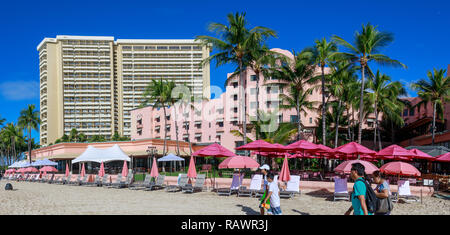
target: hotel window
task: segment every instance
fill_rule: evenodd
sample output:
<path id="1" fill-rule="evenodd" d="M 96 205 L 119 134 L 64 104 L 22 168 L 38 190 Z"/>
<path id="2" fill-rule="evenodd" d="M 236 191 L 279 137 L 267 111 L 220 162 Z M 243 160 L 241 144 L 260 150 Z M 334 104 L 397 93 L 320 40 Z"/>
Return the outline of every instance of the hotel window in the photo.
<path id="1" fill-rule="evenodd" d="M 235 126 L 239 125 L 238 124 L 238 122 L 236 121 L 231 121 L 231 124 Z"/>
<path id="2" fill-rule="evenodd" d="M 411 108 L 409 111 L 409 116 L 414 116 L 415 113 L 413 112 L 415 111 L 414 108 Z"/>
<path id="3" fill-rule="evenodd" d="M 257 80 L 257 76 L 255 75 L 251 75 L 250 78 L 251 81 L 256 81 Z"/>
<path id="4" fill-rule="evenodd" d="M 195 124 L 195 125 L 197 129 L 201 129 L 201 123 L 199 123 Z"/>
<path id="5" fill-rule="evenodd" d="M 408 109 L 404 109 L 403 116 L 408 116 Z"/>
<path id="6" fill-rule="evenodd" d="M 223 127 L 224 125 L 224 123 L 222 122 L 217 122 L 217 123 L 219 127 Z"/>
<path id="7" fill-rule="evenodd" d="M 293 123 L 298 123 L 298 116 L 296 115 L 291 115 L 290 118 L 290 122 Z"/>
<path id="8" fill-rule="evenodd" d="M 256 89 L 258 88 L 252 88 L 251 87 L 250 92 L 251 95 L 255 95 L 256 93 Z"/>
<path id="9" fill-rule="evenodd" d="M 309 118 L 309 123 L 312 124 L 312 117 Z"/>
<path id="10" fill-rule="evenodd" d="M 195 139 L 197 142 L 201 142 L 201 136 L 197 137 L 195 137 Z"/>
<path id="11" fill-rule="evenodd" d="M 257 105 L 257 102 L 251 102 L 250 105 L 250 109 L 256 109 Z"/>
<path id="12" fill-rule="evenodd" d="M 238 95 L 236 94 L 234 95 L 233 96 L 233 100 L 236 101 L 237 101 L 238 97 Z"/>
<path id="13" fill-rule="evenodd" d="M 237 88 L 238 86 L 238 82 L 233 82 L 232 84 L 233 88 Z"/>
<path id="14" fill-rule="evenodd" d="M 238 112 L 238 108 L 236 107 L 234 107 L 233 110 L 234 113 L 237 113 Z"/>

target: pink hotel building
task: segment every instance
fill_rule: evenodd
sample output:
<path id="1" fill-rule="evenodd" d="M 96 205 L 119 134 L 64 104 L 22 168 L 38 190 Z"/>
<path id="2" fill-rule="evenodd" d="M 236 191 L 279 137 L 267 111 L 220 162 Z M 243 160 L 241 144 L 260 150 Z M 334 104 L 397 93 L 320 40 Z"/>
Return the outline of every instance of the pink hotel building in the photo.
<path id="1" fill-rule="evenodd" d="M 166 108 L 167 118 L 166 129 L 167 127 L 167 139 L 176 140 L 175 122 L 178 126 L 178 137 L 180 141 L 190 142 L 198 144 L 206 144 L 216 142 L 231 150 L 241 145 L 243 141 L 242 137 L 237 137 L 230 132 L 233 130 L 242 130 L 242 122 L 239 118 L 240 112 L 239 76 L 235 76 L 231 77 L 232 73 L 227 74 L 226 91 L 219 95 L 213 88 L 210 93 L 216 95 L 214 99 L 199 101 L 194 110 L 186 105 L 176 105 L 172 107 Z M 131 110 L 131 140 L 153 139 L 151 138 L 164 139 L 164 113 L 162 108 L 158 109 L 148 105 L 147 107 Z M 297 122 L 297 115 L 295 109 L 287 110 L 278 110 L 279 98 L 279 94 L 284 92 L 281 87 L 268 85 L 277 81 L 268 79 L 266 82 L 262 75 L 259 84 L 259 106 L 262 111 L 274 113 L 274 120 L 278 122 Z M 256 117 L 256 87 L 257 85 L 255 73 L 249 68 L 245 73 L 245 77 L 247 85 L 247 99 L 246 103 L 247 115 L 247 124 L 251 118 Z M 315 138 L 314 132 L 317 125 L 317 121 L 320 116 L 320 111 L 309 111 L 301 114 L 301 120 L 303 127 L 303 131 L 302 135 L 304 139 L 314 142 Z M 321 94 L 320 90 L 314 90 L 309 100 L 316 101 L 319 105 L 321 102 Z M 369 117 L 364 124 L 364 128 L 369 128 L 373 127 L 373 117 Z M 280 52 L 293 59 L 293 55 L 289 51 L 280 49 L 271 49 Z M 254 139 L 254 133 L 248 133 L 248 138 Z M 320 74 L 320 69 L 316 69 L 316 75 Z"/>

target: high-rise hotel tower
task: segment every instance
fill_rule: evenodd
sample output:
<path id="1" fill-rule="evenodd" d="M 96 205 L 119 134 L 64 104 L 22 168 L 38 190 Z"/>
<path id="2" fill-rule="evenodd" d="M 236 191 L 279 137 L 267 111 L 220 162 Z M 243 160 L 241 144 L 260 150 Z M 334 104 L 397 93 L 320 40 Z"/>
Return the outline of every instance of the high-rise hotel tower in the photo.
<path id="1" fill-rule="evenodd" d="M 210 73 L 209 64 L 201 65 L 201 61 L 209 56 L 210 48 L 192 39 L 182 40 L 119 39 L 115 41 L 113 37 L 83 36 L 59 36 L 55 38 L 46 38 L 38 45 L 40 76 L 40 109 L 42 122 L 40 133 L 40 144 L 46 146 L 65 134 L 69 135 L 70 131 L 74 128 L 88 136 L 101 135 L 108 138 L 116 132 L 124 136 L 130 136 L 131 119 L 130 110 L 138 107 L 143 101 L 143 92 L 152 79 L 172 80 L 179 84 L 184 84 L 191 88 L 193 95 L 201 95 L 210 98 Z"/>

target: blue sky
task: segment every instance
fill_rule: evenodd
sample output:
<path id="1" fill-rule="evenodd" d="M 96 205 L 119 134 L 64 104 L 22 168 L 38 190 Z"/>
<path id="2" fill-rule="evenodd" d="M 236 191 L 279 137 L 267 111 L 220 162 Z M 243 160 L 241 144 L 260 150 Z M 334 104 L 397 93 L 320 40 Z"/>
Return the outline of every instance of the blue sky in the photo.
<path id="1" fill-rule="evenodd" d="M 210 22 L 226 23 L 226 13 L 246 11 L 250 27 L 264 26 L 277 30 L 278 38 L 269 41 L 269 46 L 298 51 L 313 44 L 314 40 L 324 37 L 330 38 L 335 33 L 350 42 L 355 31 L 360 29 L 362 24 L 369 22 L 379 26 L 380 30 L 395 33 L 395 42 L 382 52 L 405 63 L 409 69 L 381 68 L 383 72 L 406 85 L 426 76 L 426 72 L 434 68 L 446 68 L 450 61 L 450 4 L 448 0 L 408 1 L 371 0 L 311 1 L 265 1 L 234 1 L 195 0 L 185 1 L 103 1 L 91 0 L 63 1 L 10 1 L 2 2 L 0 13 L 2 56 L 0 56 L 0 103 L 1 107 L 0 116 L 15 123 L 20 112 L 28 104 L 39 104 L 39 76 L 37 44 L 45 37 L 54 37 L 58 35 L 77 35 L 110 36 L 122 39 L 178 39 L 193 38 L 198 35 L 211 35 L 206 28 Z M 223 87 L 226 73 L 235 70 L 232 65 L 219 68 L 211 65 L 211 84 Z M 412 96 L 415 92 L 409 91 Z M 37 137 L 37 133 L 32 134 Z"/>

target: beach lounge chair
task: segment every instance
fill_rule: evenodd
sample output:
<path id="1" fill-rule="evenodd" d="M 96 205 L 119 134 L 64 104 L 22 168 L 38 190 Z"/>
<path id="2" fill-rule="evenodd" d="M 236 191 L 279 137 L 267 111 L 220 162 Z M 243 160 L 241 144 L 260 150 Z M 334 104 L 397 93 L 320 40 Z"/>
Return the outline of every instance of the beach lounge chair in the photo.
<path id="1" fill-rule="evenodd" d="M 347 178 L 345 178 L 335 177 L 334 180 L 335 181 L 334 196 L 333 201 L 340 200 L 347 200 L 347 202 L 350 198 L 350 196 L 348 192 L 347 183 Z"/>
<path id="2" fill-rule="evenodd" d="M 122 179 L 122 175 L 120 174 L 118 174 L 115 182 L 109 183 L 107 186 L 107 188 L 115 188 L 117 186 L 121 184 Z"/>
<path id="3" fill-rule="evenodd" d="M 166 187 L 166 191 L 169 192 L 177 192 L 182 190 L 182 187 L 186 186 L 187 182 L 188 184 L 188 179 L 187 174 L 179 174 L 178 185 L 170 185 Z"/>
<path id="4" fill-rule="evenodd" d="M 101 184 L 101 180 L 99 175 L 96 175 L 94 181 L 92 182 L 86 182 L 81 185 L 83 186 L 97 186 Z"/>
<path id="5" fill-rule="evenodd" d="M 111 187 L 116 188 L 123 188 L 128 187 L 131 183 L 133 179 L 134 175 L 132 174 L 128 174 L 126 178 L 125 177 L 125 181 L 119 181 L 119 183 L 117 184 L 112 184 Z"/>
<path id="6" fill-rule="evenodd" d="M 67 182 L 66 185 L 74 185 L 79 184 L 79 183 L 81 180 L 81 176 L 82 175 L 78 174 L 76 179 L 73 181 L 72 182 L 71 177 L 69 177 Z"/>
<path id="7" fill-rule="evenodd" d="M 77 183 L 77 184 L 74 185 L 79 186 L 80 186 L 86 183 L 87 183 L 88 177 L 87 173 L 86 175 L 81 178 Z"/>
<path id="8" fill-rule="evenodd" d="M 398 192 L 392 192 L 393 200 L 393 202 L 398 202 L 399 198 L 404 199 L 407 201 L 418 201 L 419 199 L 419 197 L 411 194 L 410 185 L 408 180 L 399 180 L 398 183 Z"/>
<path id="9" fill-rule="evenodd" d="M 49 174 L 45 175 L 44 177 L 44 175 L 37 181 L 40 183 L 42 183 L 46 181 L 46 179 L 47 181 L 50 176 Z"/>
<path id="10" fill-rule="evenodd" d="M 204 184 L 206 180 L 206 175 L 204 174 L 201 174 L 197 175 L 194 186 L 190 185 L 185 185 L 187 186 L 182 187 L 182 192 L 186 193 L 190 193 L 199 192 L 203 191 Z"/>
<path id="11" fill-rule="evenodd" d="M 280 198 L 291 198 L 295 196 L 295 194 L 300 194 L 300 188 L 299 190 L 300 182 L 300 176 L 298 175 L 292 175 L 290 180 L 287 183 L 287 185 L 286 190 L 280 191 Z"/>
<path id="12" fill-rule="evenodd" d="M 40 174 L 37 174 L 33 175 L 33 176 L 30 180 L 30 182 L 38 182 L 40 178 Z"/>
<path id="13" fill-rule="evenodd" d="M 98 186 L 106 186 L 110 184 L 110 178 L 108 174 L 105 174 L 102 179 L 101 184 Z"/>
<path id="14" fill-rule="evenodd" d="M 50 174 L 52 175 L 46 175 L 48 176 L 47 179 L 43 179 L 45 180 L 41 182 L 43 183 L 49 183 L 49 184 L 53 183 L 54 177 L 55 179 L 55 174 Z"/>
<path id="15" fill-rule="evenodd" d="M 164 175 L 158 175 L 157 179 L 156 177 L 156 182 L 150 182 L 144 189 L 144 190 L 149 191 L 166 188 L 166 185 L 164 184 L 164 180 L 166 176 Z M 179 189 L 177 188 L 173 188 L 169 190 L 173 190 L 175 192 Z M 186 183 L 183 184 L 187 184 L 187 174 L 186 176 Z"/>
<path id="16" fill-rule="evenodd" d="M 146 174 L 143 182 L 141 183 L 134 183 L 129 185 L 128 188 L 132 190 L 136 190 L 145 189 L 146 187 L 151 185 L 152 184 L 151 180 L 152 176 L 151 178 L 150 174 Z"/>
<path id="17" fill-rule="evenodd" d="M 236 174 L 233 174 L 232 182 L 229 188 L 218 188 L 217 190 L 217 194 L 221 196 L 229 196 L 233 193 L 238 191 L 241 185 L 243 178 L 244 174 L 240 174 L 234 173 Z"/>
<path id="18" fill-rule="evenodd" d="M 69 175 L 64 179 L 63 184 L 69 184 L 73 181 L 71 181 L 72 177 L 72 175 L 70 172 Z"/>
<path id="19" fill-rule="evenodd" d="M 262 191 L 261 187 L 263 178 L 264 177 L 260 174 L 256 174 L 252 177 L 251 181 L 249 189 L 248 189 L 244 187 L 240 187 L 238 191 L 238 197 L 241 196 L 247 196 L 251 197 L 257 192 Z"/>

